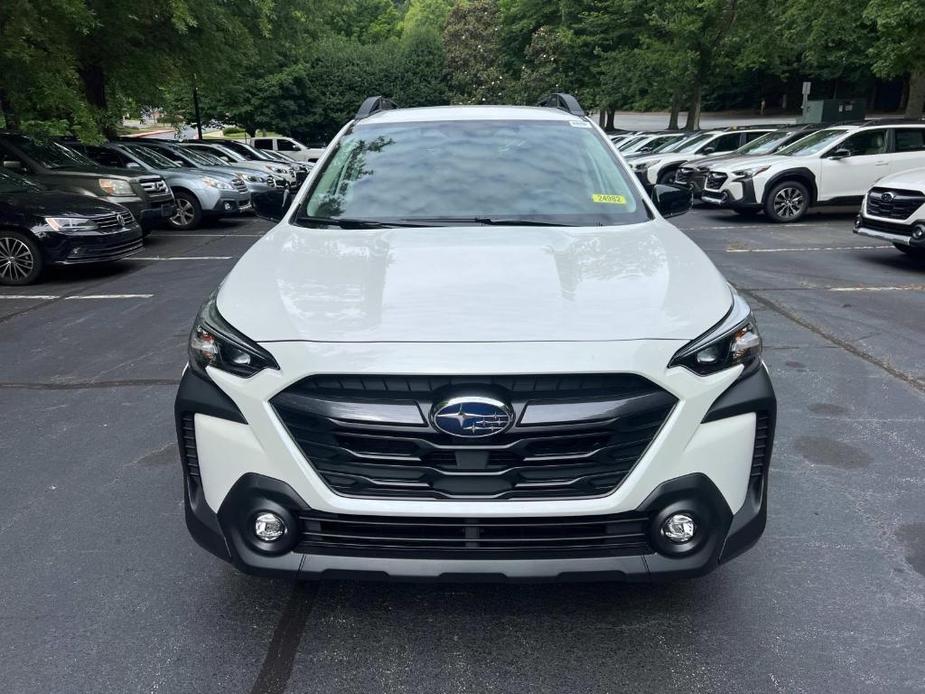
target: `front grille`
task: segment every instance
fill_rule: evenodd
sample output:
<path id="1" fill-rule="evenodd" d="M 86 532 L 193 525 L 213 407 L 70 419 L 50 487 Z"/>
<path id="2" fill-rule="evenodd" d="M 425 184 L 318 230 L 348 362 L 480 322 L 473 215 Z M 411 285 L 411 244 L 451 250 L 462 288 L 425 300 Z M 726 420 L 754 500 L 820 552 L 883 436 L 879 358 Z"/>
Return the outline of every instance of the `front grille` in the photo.
<path id="1" fill-rule="evenodd" d="M 133 215 L 127 210 L 123 212 L 110 214 L 93 218 L 100 231 L 107 231 L 118 230 L 130 226 L 134 220 Z"/>
<path id="2" fill-rule="evenodd" d="M 706 180 L 706 189 L 719 190 L 728 177 L 728 174 L 713 172 L 707 175 Z"/>
<path id="3" fill-rule="evenodd" d="M 187 474 L 193 481 L 198 483 L 200 479 L 200 472 L 196 442 L 194 417 L 194 413 L 184 413 L 180 419 L 180 438 L 181 442 L 180 453 L 182 463 Z"/>
<path id="4" fill-rule="evenodd" d="M 874 216 L 890 219 L 903 220 L 910 216 L 925 203 L 925 194 L 915 191 L 880 188 L 873 188 L 868 194 L 866 203 L 867 213 Z"/>
<path id="5" fill-rule="evenodd" d="M 761 477 L 764 473 L 765 468 L 768 462 L 769 452 L 770 416 L 765 412 L 758 412 L 756 421 L 755 438 L 751 468 L 751 478 Z"/>
<path id="6" fill-rule="evenodd" d="M 240 193 L 246 193 L 248 190 L 247 186 L 244 180 L 236 176 L 235 176 L 232 181 L 234 189 Z"/>
<path id="7" fill-rule="evenodd" d="M 168 189 L 166 183 L 163 179 L 155 178 L 150 179 L 142 179 L 140 182 L 141 187 L 148 193 L 166 193 Z"/>
<path id="8" fill-rule="evenodd" d="M 603 516 L 520 518 L 505 518 L 393 517 L 340 515 L 308 510 L 299 515 L 301 537 L 294 550 L 298 553 L 415 558 L 526 559 L 566 557 L 634 555 L 652 553 L 647 533 L 649 521 L 645 515 L 632 513 Z"/>
<path id="9" fill-rule="evenodd" d="M 677 399 L 643 377 L 627 374 L 573 375 L 456 377 L 436 376 L 316 376 L 305 379 L 271 399 L 276 412 L 313 467 L 333 490 L 347 496 L 384 498 L 457 499 L 571 498 L 603 495 L 616 489 L 655 437 Z M 449 396 L 477 394 L 492 395 L 511 404 L 516 424 L 506 432 L 479 439 L 451 436 L 433 427 L 429 415 L 434 405 Z"/>

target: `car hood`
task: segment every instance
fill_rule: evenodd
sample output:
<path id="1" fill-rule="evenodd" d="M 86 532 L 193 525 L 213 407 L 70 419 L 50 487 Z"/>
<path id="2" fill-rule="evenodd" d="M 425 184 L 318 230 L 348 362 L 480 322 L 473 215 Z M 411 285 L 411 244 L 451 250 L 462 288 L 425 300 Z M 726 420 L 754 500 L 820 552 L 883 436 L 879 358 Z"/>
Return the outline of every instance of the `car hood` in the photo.
<path id="1" fill-rule="evenodd" d="M 900 187 L 918 191 L 925 191 L 925 168 L 918 168 L 900 172 L 886 176 L 878 180 L 875 185 L 879 187 L 889 186 Z"/>
<path id="2" fill-rule="evenodd" d="M 397 342 L 587 341 L 655 339 L 691 340 L 721 320 L 732 304 L 730 287 L 701 250 L 670 224 L 660 220 L 641 224 L 607 228 L 483 227 L 448 227 L 365 230 L 309 229 L 281 224 L 245 253 L 223 284 L 218 297 L 219 312 L 234 326 L 256 341 Z"/>
<path id="3" fill-rule="evenodd" d="M 722 161 L 716 161 L 710 165 L 710 170 L 715 171 L 729 172 L 740 169 L 745 163 L 750 168 L 759 166 L 772 165 L 779 162 L 784 161 L 792 162 L 794 158 L 781 155 L 774 155 L 752 156 L 747 155 L 743 156 L 731 157 Z"/>
<path id="4" fill-rule="evenodd" d="M 94 178 L 111 178 L 129 180 L 136 180 L 151 175 L 144 172 L 131 173 L 127 173 L 126 169 L 106 167 L 76 167 L 58 168 L 48 170 L 48 174 L 53 175 L 64 175 L 77 177 Z"/>
<path id="5" fill-rule="evenodd" d="M 121 205 L 114 204 L 93 196 L 74 193 L 54 191 L 43 191 L 0 194 L 0 203 L 10 209 L 18 212 L 40 216 L 95 216 L 125 211 Z"/>

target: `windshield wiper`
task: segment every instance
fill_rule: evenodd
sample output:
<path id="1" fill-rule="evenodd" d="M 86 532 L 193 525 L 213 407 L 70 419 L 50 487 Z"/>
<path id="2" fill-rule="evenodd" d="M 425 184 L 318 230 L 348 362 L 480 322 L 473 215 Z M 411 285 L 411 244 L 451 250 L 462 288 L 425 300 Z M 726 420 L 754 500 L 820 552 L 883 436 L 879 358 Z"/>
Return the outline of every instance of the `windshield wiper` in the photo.
<path id="1" fill-rule="evenodd" d="M 575 226 L 570 224 L 565 224 L 555 221 L 547 221 L 514 217 L 499 217 L 477 216 L 475 217 L 451 217 L 415 218 L 415 221 L 428 222 L 428 223 L 444 225 L 457 225 L 474 224 L 504 226 Z"/>
<path id="2" fill-rule="evenodd" d="M 402 227 L 421 227 L 430 225 L 401 221 L 382 221 L 366 219 L 352 218 L 342 218 L 311 216 L 299 216 L 296 221 L 332 226 L 336 226 L 346 229 L 368 229 Z"/>

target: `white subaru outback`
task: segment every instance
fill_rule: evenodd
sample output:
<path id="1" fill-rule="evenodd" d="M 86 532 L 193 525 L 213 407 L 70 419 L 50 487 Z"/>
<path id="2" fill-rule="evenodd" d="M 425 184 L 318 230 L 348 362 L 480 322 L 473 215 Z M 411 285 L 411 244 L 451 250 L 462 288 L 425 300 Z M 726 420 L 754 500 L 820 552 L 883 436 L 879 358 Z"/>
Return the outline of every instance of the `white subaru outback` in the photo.
<path id="1" fill-rule="evenodd" d="M 774 222 L 794 222 L 802 218 L 811 207 L 833 205 L 859 205 L 865 192 L 877 181 L 885 176 L 925 165 L 925 124 L 921 121 L 870 121 L 860 124 L 846 124 L 818 131 L 767 157 L 726 160 L 711 167 L 701 198 L 703 202 L 732 209 L 746 216 L 763 212 Z"/>
<path id="2" fill-rule="evenodd" d="M 186 520 L 199 544 L 246 572 L 306 578 L 336 575 L 446 579 L 649 579 L 701 575 L 749 548 L 764 530 L 776 401 L 761 355 L 761 340 L 749 309 L 699 248 L 663 218 L 689 209 L 691 193 L 660 185 L 647 197 L 606 136 L 569 95 L 554 95 L 540 107 L 439 107 L 402 110 L 373 96 L 341 131 L 290 206 L 264 197 L 257 208 L 280 222 L 244 255 L 196 317 L 175 410 L 185 482 Z"/>

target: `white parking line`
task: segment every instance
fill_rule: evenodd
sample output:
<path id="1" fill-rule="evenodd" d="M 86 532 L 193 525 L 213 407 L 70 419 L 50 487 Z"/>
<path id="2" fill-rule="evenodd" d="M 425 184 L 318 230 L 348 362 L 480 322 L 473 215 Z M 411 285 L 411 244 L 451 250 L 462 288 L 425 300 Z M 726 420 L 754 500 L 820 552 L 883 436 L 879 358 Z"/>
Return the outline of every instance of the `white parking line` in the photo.
<path id="1" fill-rule="evenodd" d="M 772 224 L 766 224 L 760 225 L 756 224 L 748 225 L 743 224 L 741 225 L 719 226 L 702 226 L 680 229 L 685 232 L 694 232 L 704 230 L 729 230 L 752 229 L 783 230 L 780 225 Z M 809 224 L 788 224 L 786 228 L 802 227 L 813 226 Z"/>
<path id="2" fill-rule="evenodd" d="M 131 258 L 132 260 L 149 261 L 199 261 L 222 260 L 229 260 L 233 258 L 233 256 L 174 256 L 170 257 L 158 256 L 136 256 Z"/>
<path id="3" fill-rule="evenodd" d="M 900 291 L 925 291 L 925 285 L 907 285 L 903 286 L 869 287 L 833 287 L 828 289 L 828 291 L 839 292 L 877 292 Z"/>
<path id="4" fill-rule="evenodd" d="M 149 237 L 164 238 L 170 238 L 174 237 L 183 238 L 232 238 L 236 237 L 251 238 L 260 238 L 264 234 L 242 234 L 220 233 L 152 233 Z"/>
<path id="5" fill-rule="evenodd" d="M 124 299 L 149 299 L 153 297 L 153 294 L 108 294 L 86 295 L 72 295 L 68 296 L 56 295 L 26 295 L 0 294 L 0 300 L 33 300 L 42 301 L 62 299 L 65 300 L 101 300 Z"/>
<path id="6" fill-rule="evenodd" d="M 883 250 L 887 249 L 892 250 L 892 246 L 878 245 L 868 245 L 864 246 L 849 246 L 827 247 L 805 247 L 771 248 L 739 249 L 727 248 L 725 252 L 730 253 L 773 253 L 796 252 L 827 251 L 866 250 Z"/>

